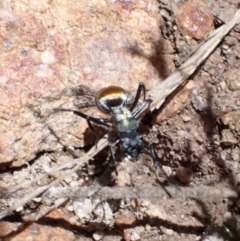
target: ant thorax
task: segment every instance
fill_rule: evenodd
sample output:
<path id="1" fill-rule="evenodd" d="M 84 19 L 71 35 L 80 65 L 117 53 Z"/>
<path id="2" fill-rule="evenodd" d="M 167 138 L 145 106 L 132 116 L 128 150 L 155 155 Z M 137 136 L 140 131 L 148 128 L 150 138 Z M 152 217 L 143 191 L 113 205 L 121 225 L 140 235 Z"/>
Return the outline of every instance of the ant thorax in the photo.
<path id="1" fill-rule="evenodd" d="M 112 118 L 112 122 L 114 127 L 116 127 L 117 131 L 121 133 L 127 132 L 131 132 L 138 129 L 139 124 L 137 120 L 133 117 L 131 112 L 128 108 L 123 106 L 121 106 L 117 107 L 111 108 Z"/>
<path id="2" fill-rule="evenodd" d="M 117 130 L 120 138 L 120 142 L 121 148 L 124 154 L 130 159 L 135 159 L 139 157 L 142 153 L 143 146 L 143 142 L 142 137 L 137 130 L 139 126 L 139 122 L 133 117 L 131 112 L 128 108 L 123 106 L 118 106 L 120 107 L 115 107 L 111 109 L 112 117 L 112 121 L 113 125 Z"/>

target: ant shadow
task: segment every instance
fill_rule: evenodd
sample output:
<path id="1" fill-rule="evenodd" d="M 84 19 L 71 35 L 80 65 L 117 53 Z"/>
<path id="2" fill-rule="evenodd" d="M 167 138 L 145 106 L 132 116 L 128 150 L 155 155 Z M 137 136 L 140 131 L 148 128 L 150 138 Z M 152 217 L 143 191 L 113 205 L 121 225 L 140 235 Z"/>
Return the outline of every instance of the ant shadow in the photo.
<path id="1" fill-rule="evenodd" d="M 164 79 L 169 75 L 168 66 L 166 59 L 166 57 L 167 55 L 163 53 L 164 51 L 164 46 L 165 44 L 163 39 L 160 39 L 159 42 L 155 43 L 154 48 L 153 54 L 149 56 L 150 55 L 145 54 L 143 49 L 142 49 L 136 44 L 127 48 L 127 52 L 134 56 L 138 56 L 148 60 L 157 72 L 159 77 L 159 79 Z"/>

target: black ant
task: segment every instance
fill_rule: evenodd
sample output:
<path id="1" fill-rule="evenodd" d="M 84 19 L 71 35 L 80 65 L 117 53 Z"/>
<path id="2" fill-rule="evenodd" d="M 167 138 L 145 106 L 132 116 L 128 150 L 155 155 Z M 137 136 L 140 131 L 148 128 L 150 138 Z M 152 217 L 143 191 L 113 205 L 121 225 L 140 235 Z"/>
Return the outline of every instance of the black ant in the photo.
<path id="1" fill-rule="evenodd" d="M 139 122 L 136 118 L 146 107 L 146 106 L 150 104 L 152 100 L 149 98 L 146 99 L 146 89 L 144 83 L 140 82 L 137 90 L 135 98 L 133 102 L 129 108 L 127 106 L 128 93 L 122 88 L 118 86 L 111 86 L 105 87 L 99 90 L 95 95 L 95 103 L 99 110 L 107 114 L 111 115 L 111 119 L 98 118 L 87 115 L 82 112 L 76 110 L 64 109 L 57 109 L 60 111 L 70 111 L 86 120 L 91 131 L 96 135 L 92 123 L 104 126 L 110 128 L 110 127 L 117 132 L 117 136 L 111 141 L 109 141 L 109 145 L 111 156 L 111 158 L 115 166 L 115 161 L 116 159 L 112 147 L 113 143 L 119 139 L 121 149 L 122 153 L 130 159 L 134 160 L 140 157 L 142 153 L 144 148 L 150 147 L 150 154 L 154 164 L 157 163 L 155 154 L 153 148 L 144 140 L 142 136 L 138 131 L 139 126 Z M 142 92 L 143 92 L 144 100 L 142 104 L 136 108 L 135 108 L 140 98 Z"/>

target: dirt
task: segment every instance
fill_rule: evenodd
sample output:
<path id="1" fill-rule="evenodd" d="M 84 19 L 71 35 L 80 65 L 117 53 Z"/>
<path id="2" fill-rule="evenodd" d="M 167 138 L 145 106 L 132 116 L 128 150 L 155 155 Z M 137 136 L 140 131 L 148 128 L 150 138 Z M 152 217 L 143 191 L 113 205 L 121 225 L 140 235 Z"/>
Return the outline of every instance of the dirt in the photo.
<path id="1" fill-rule="evenodd" d="M 239 47 L 240 29 L 238 25 L 230 32 L 213 53 L 190 79 L 187 84 L 180 88 L 170 96 L 160 110 L 148 114 L 142 119 L 140 130 L 147 142 L 152 143 L 159 162 L 159 169 L 156 177 L 156 169 L 152 164 L 150 154 L 145 152 L 139 160 L 133 162 L 122 158 L 116 165 L 117 175 L 108 166 L 109 153 L 108 148 L 101 152 L 86 165 L 76 172 L 65 178 L 57 187 L 71 187 L 96 185 L 139 187 L 149 189 L 154 186 L 172 186 L 177 188 L 194 187 L 203 185 L 219 188 L 229 187 L 235 190 L 239 190 L 240 170 L 240 148 L 239 144 L 240 128 L 240 102 Z M 31 236 L 33 240 L 49 240 L 53 236 L 60 240 L 120 240 L 142 240 L 146 241 L 163 240 L 171 241 L 214 240 L 240 240 L 240 212 L 239 201 L 225 198 L 209 200 L 206 196 L 189 199 L 175 198 L 167 195 L 163 198 L 124 198 L 120 200 L 104 200 L 100 198 L 64 199 L 60 197 L 52 203 L 48 203 L 47 198 L 40 199 L 36 198 L 13 214 L 3 219 L 0 224 L 0 231 L 2 240 L 24 240 Z M 47 172 L 54 166 L 69 162 L 74 158 L 83 156 L 86 151 L 95 144 L 95 137 L 87 130 L 83 133 L 78 129 L 82 139 L 81 145 L 77 147 L 66 137 L 64 147 L 58 144 L 58 150 L 41 152 L 30 164 L 28 168 L 7 169 L 1 173 L 1 181 L 9 178 L 7 174 L 10 169 L 13 174 L 13 178 L 23 181 L 34 178 L 38 178 L 41 174 Z M 159 1 L 159 14 L 163 20 L 160 26 L 163 38 L 169 45 L 160 51 L 167 53 L 169 63 L 174 63 L 176 67 L 180 66 L 204 40 L 185 36 L 176 23 L 177 8 L 182 6 L 183 2 L 179 1 L 173 1 L 169 4 L 164 1 Z M 214 19 L 214 29 L 229 21 L 237 9 L 237 1 L 203 1 Z M 60 174 L 45 176 L 38 184 L 46 184 Z M 97 135 L 101 136 L 105 133 L 104 129 L 95 127 Z M 153 58 L 153 65 L 156 69 L 161 59 Z M 169 65 L 160 76 L 169 75 Z M 114 147 L 114 153 L 121 154 L 118 147 Z M 10 205 L 4 199 L 0 206 Z M 60 133 L 55 142 L 62 142 Z M 28 188 L 25 192 L 33 191 L 35 187 Z M 94 106 L 91 114 L 97 113 Z M 59 113 L 59 119 L 59 123 L 63 115 Z M 69 119 L 73 116 L 70 112 Z M 88 126 L 84 124 L 83 129 Z"/>

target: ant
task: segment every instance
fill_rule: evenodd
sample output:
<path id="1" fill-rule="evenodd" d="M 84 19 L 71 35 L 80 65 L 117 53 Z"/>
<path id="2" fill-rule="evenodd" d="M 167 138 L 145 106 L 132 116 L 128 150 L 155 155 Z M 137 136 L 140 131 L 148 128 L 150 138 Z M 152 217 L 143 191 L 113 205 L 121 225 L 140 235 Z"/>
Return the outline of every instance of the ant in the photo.
<path id="1" fill-rule="evenodd" d="M 131 160 L 137 159 L 142 155 L 143 149 L 150 146 L 150 154 L 154 165 L 158 164 L 157 163 L 155 153 L 151 145 L 146 142 L 138 131 L 139 126 L 139 122 L 136 118 L 145 108 L 148 105 L 153 101 L 149 98 L 146 99 L 146 89 L 144 83 L 140 82 L 133 102 L 129 108 L 127 106 L 128 95 L 126 91 L 122 88 L 118 86 L 111 86 L 105 87 L 99 90 L 95 95 L 95 104 L 100 111 L 106 114 L 111 114 L 111 119 L 98 118 L 87 115 L 82 112 L 76 110 L 66 109 L 57 109 L 60 111 L 70 111 L 79 116 L 83 118 L 87 121 L 89 128 L 96 136 L 92 123 L 98 124 L 106 127 L 111 128 L 117 132 L 117 136 L 113 140 L 109 141 L 109 147 L 112 161 L 115 167 L 115 162 L 116 158 L 112 148 L 113 143 L 119 139 L 121 151 L 126 156 Z M 136 108 L 138 102 L 142 93 L 143 93 L 144 100 L 142 104 Z"/>

